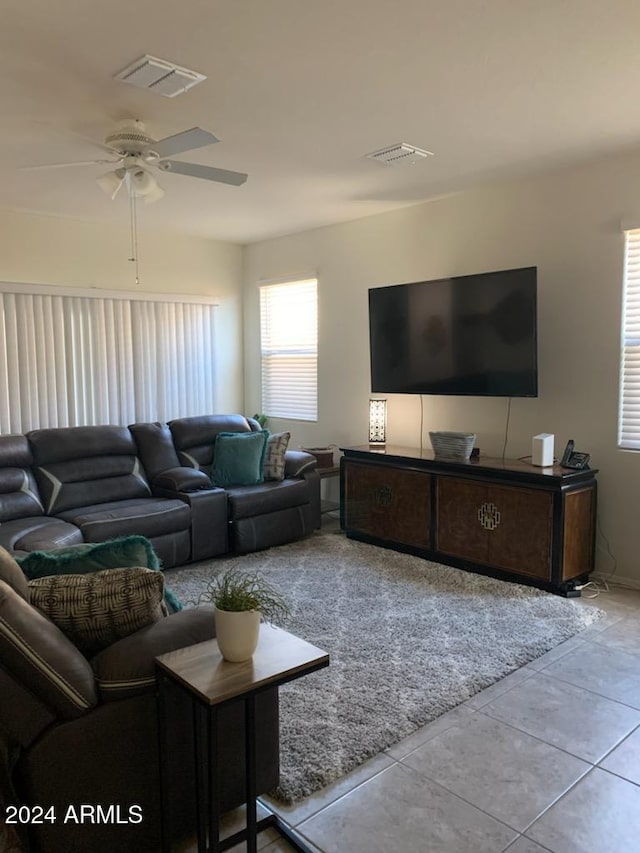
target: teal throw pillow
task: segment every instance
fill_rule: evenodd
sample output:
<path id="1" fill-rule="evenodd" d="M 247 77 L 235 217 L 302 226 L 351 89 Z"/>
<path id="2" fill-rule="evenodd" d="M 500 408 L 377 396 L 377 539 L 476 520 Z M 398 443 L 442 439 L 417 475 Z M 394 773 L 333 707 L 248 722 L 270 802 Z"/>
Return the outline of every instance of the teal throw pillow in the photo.
<path id="1" fill-rule="evenodd" d="M 236 433 L 232 432 L 219 432 L 215 438 L 213 460 L 210 477 L 215 486 L 224 487 L 238 485 L 253 485 L 262 483 L 264 479 L 263 470 L 267 440 L 269 436 L 269 430 L 263 430 L 259 432 Z"/>
<path id="2" fill-rule="evenodd" d="M 131 535 L 113 539 L 98 543 L 87 543 L 46 551 L 34 551 L 16 559 L 28 580 L 62 574 L 85 574 L 107 569 L 135 567 L 145 567 L 156 571 L 160 571 L 160 561 L 151 543 L 146 537 L 139 535 Z M 174 612 L 183 609 L 183 605 L 171 590 L 165 588 L 165 601 L 170 612 Z"/>

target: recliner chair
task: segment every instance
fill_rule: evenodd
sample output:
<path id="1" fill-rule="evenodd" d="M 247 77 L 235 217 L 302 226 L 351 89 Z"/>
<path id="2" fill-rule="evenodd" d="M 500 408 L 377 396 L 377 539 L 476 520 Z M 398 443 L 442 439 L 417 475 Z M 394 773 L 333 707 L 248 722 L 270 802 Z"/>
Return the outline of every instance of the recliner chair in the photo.
<path id="1" fill-rule="evenodd" d="M 214 634 L 213 612 L 207 607 L 188 609 L 166 617 L 118 641 L 88 660 L 50 620 L 31 604 L 28 584 L 16 561 L 0 547 L 0 735 L 9 749 L 0 751 L 6 762 L 0 773 L 5 782 L 0 793 L 0 806 L 15 803 L 52 809 L 55 820 L 27 826 L 31 853 L 112 853 L 139 853 L 160 848 L 159 758 L 154 659 L 159 654 L 210 639 Z M 169 698 L 168 709 L 172 742 L 168 758 L 172 783 L 171 821 L 174 838 L 192 831 L 195 825 L 194 764 L 191 712 L 181 692 Z M 220 713 L 217 763 L 221 773 L 222 811 L 232 809 L 244 802 L 244 706 L 239 702 Z M 263 793 L 277 786 L 279 767 L 278 700 L 276 689 L 260 694 L 258 708 L 258 793 Z M 136 822 L 77 823 L 73 818 L 80 805 L 120 806 L 118 813 L 124 821 L 132 805 L 138 806 L 143 820 Z M 8 754 L 15 754 L 16 762 L 8 762 Z"/>

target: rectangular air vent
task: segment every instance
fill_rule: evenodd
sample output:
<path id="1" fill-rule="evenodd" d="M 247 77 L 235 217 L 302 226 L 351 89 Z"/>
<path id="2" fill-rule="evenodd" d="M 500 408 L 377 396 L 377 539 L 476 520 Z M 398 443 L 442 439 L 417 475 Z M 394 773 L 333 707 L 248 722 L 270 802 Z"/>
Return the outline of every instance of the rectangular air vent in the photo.
<path id="1" fill-rule="evenodd" d="M 394 166 L 404 164 L 413 164 L 419 160 L 429 156 L 433 156 L 433 152 L 428 151 L 403 143 L 400 143 L 366 155 L 367 157 L 388 165 Z"/>
<path id="2" fill-rule="evenodd" d="M 174 97 L 186 91 L 206 79 L 206 75 L 180 67 L 172 63 L 149 55 L 145 55 L 114 76 L 113 78 L 144 89 L 152 91 L 167 97 Z"/>

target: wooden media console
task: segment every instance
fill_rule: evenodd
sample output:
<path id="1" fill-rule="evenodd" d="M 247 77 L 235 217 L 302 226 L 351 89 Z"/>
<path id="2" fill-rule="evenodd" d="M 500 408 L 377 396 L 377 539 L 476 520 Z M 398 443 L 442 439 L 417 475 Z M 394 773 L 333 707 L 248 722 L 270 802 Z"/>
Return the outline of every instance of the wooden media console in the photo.
<path id="1" fill-rule="evenodd" d="M 570 470 L 556 465 L 540 469 L 524 461 L 485 457 L 458 460 L 433 456 L 432 451 L 393 446 L 377 447 L 367 446 L 341 448 L 341 524 L 348 537 L 417 555 L 452 566 L 518 582 L 532 584 L 564 595 L 571 594 L 576 585 L 586 581 L 594 567 L 597 495 L 596 470 Z"/>

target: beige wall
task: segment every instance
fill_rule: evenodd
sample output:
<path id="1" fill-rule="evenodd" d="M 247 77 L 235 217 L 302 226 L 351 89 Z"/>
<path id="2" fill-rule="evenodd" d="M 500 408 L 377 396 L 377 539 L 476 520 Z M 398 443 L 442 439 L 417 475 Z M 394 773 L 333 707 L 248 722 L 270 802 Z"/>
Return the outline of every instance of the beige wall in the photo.
<path id="1" fill-rule="evenodd" d="M 640 212 L 640 154 L 633 154 L 529 180 L 479 189 L 386 214 L 251 245 L 245 251 L 245 383 L 247 408 L 259 409 L 260 391 L 257 280 L 318 272 L 319 281 L 319 418 L 317 424 L 275 421 L 271 427 L 292 429 L 292 445 L 366 444 L 369 389 L 367 289 L 374 286 L 532 265 L 538 269 L 539 398 L 512 400 L 506 456 L 530 455 L 532 434 L 554 432 L 558 456 L 568 438 L 575 438 L 576 448 L 592 453 L 592 465 L 598 468 L 600 526 L 617 561 L 616 577 L 640 586 L 640 527 L 637 516 L 640 505 L 640 454 L 618 450 L 616 443 L 623 236 L 619 221 Z M 476 432 L 481 453 L 502 454 L 508 406 L 505 399 L 424 396 L 424 443 L 429 447 L 428 430 L 445 429 Z M 388 438 L 391 444 L 420 445 L 420 396 L 389 395 Z M 613 567 L 602 535 L 598 536 L 598 567 L 604 574 Z"/>
<path id="2" fill-rule="evenodd" d="M 217 349 L 216 370 L 216 409 L 221 412 L 243 412 L 242 290 L 241 286 L 242 246 L 176 234 L 139 232 L 138 249 L 140 284 L 136 286 L 134 264 L 127 260 L 131 255 L 127 220 L 120 227 L 45 216 L 0 211 L 0 281 L 30 283 L 118 290 L 205 295 L 215 297 L 219 304 L 216 316 Z"/>

